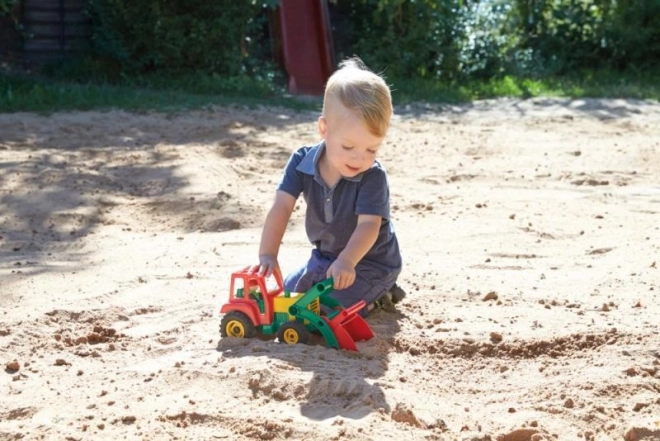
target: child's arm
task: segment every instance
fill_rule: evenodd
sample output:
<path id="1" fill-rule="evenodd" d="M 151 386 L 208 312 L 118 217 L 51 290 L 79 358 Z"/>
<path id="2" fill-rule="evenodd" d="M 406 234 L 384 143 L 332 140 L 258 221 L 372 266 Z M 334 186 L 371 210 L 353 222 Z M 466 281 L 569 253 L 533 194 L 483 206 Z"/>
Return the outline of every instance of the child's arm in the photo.
<path id="1" fill-rule="evenodd" d="M 333 278 L 334 283 L 333 285 L 334 289 L 343 289 L 352 285 L 355 280 L 355 267 L 358 263 L 367 253 L 377 240 L 382 220 L 381 216 L 375 215 L 359 215 L 357 225 L 346 246 L 329 268 L 326 275 Z"/>
<path id="2" fill-rule="evenodd" d="M 296 199 L 290 194 L 279 189 L 276 193 L 275 200 L 267 216 L 263 227 L 259 251 L 259 262 L 260 260 L 259 274 L 269 277 L 275 271 L 281 274 L 277 258 L 282 240 L 289 220 L 296 203 Z"/>

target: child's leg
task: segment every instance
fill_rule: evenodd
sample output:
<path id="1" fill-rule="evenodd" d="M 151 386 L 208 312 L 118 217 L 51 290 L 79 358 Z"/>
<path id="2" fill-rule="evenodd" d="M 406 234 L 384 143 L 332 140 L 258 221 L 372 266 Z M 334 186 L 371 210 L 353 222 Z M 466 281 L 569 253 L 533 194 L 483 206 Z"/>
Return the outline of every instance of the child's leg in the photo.
<path id="1" fill-rule="evenodd" d="M 372 265 L 361 263 L 356 268 L 356 281 L 349 287 L 342 290 L 334 290 L 329 294 L 346 308 L 362 300 L 368 304 L 361 313 L 365 316 L 369 310 L 369 306 L 384 295 L 394 286 L 400 271 L 385 271 L 381 268 L 376 268 Z M 284 281 L 284 288 L 291 292 L 307 292 L 314 284 L 327 278 L 327 271 L 333 260 L 323 256 L 315 248 L 307 263 L 286 277 Z"/>
<path id="2" fill-rule="evenodd" d="M 315 284 L 327 278 L 327 271 L 333 260 L 324 257 L 315 249 L 314 249 L 307 263 L 292 273 L 287 275 L 284 281 L 284 286 L 287 291 L 294 292 L 303 293 L 309 290 Z"/>
<path id="3" fill-rule="evenodd" d="M 332 291 L 330 295 L 338 301 L 345 307 L 351 306 L 363 299 L 368 306 L 387 292 L 387 285 L 377 280 L 370 280 L 358 273 L 356 276 L 355 282 L 349 287 L 345 289 Z"/>
<path id="4" fill-rule="evenodd" d="M 333 291 L 330 295 L 346 307 L 352 305 L 363 299 L 367 304 L 363 310 L 361 315 L 366 315 L 370 309 L 371 304 L 385 295 L 395 283 L 399 272 L 384 272 L 383 270 L 374 268 L 367 264 L 359 264 L 356 268 L 356 279 L 352 286 L 345 289 Z"/>

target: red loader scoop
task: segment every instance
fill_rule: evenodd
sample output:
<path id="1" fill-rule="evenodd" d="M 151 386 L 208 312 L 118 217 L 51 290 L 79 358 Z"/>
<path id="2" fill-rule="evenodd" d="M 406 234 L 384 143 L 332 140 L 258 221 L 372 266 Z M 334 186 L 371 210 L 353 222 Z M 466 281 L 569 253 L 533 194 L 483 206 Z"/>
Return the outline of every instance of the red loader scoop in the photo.
<path id="1" fill-rule="evenodd" d="M 355 304 L 345 309 L 334 310 L 330 315 L 323 317 L 333 332 L 341 349 L 357 351 L 356 341 L 365 341 L 371 339 L 374 335 L 372 330 L 363 318 L 358 312 L 366 305 L 366 301 L 360 301 Z"/>

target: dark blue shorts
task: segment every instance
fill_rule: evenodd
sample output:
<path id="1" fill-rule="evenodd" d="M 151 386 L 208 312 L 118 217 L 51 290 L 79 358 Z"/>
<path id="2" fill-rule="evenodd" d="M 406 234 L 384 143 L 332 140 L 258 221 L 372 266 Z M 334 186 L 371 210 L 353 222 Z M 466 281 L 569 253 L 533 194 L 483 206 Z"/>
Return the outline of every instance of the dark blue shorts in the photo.
<path id="1" fill-rule="evenodd" d="M 356 280 L 350 287 L 340 290 L 333 290 L 330 295 L 345 307 L 351 306 L 362 299 L 369 305 L 384 295 L 395 283 L 401 270 L 387 272 L 381 267 L 377 267 L 368 263 L 360 262 L 356 267 Z M 286 277 L 284 281 L 284 287 L 291 292 L 307 292 L 314 284 L 327 278 L 327 270 L 334 260 L 322 255 L 318 250 L 314 249 L 308 262 Z M 366 307 L 361 313 L 366 316 Z"/>

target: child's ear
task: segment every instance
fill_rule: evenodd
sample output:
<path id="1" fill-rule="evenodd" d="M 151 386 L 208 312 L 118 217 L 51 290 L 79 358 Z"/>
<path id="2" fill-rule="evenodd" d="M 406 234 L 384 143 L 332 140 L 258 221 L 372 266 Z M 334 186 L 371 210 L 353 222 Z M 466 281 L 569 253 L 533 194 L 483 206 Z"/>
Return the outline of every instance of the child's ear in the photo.
<path id="1" fill-rule="evenodd" d="M 317 121 L 318 129 L 320 135 L 322 139 L 326 139 L 327 129 L 327 122 L 324 116 L 320 116 Z"/>

